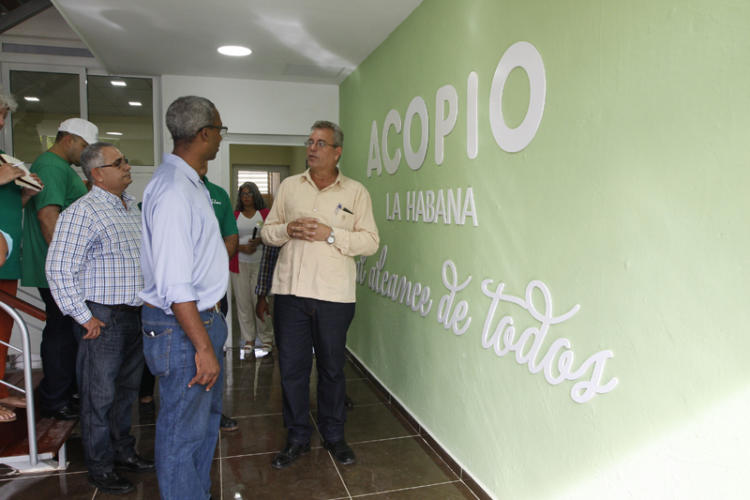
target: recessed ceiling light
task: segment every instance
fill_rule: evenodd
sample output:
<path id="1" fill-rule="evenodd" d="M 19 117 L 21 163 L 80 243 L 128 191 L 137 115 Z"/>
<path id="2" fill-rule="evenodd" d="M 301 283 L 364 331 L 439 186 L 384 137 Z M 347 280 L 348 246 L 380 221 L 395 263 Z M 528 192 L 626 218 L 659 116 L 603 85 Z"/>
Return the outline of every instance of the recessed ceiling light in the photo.
<path id="1" fill-rule="evenodd" d="M 24 99 L 29 102 L 40 102 L 40 100 L 38 97 L 30 96 L 25 96 Z"/>
<path id="2" fill-rule="evenodd" d="M 130 101 L 127 103 L 131 106 L 138 107 L 142 106 L 142 103 L 138 101 Z"/>
<path id="3" fill-rule="evenodd" d="M 218 52 L 224 55 L 237 57 L 250 55 L 252 53 L 251 49 L 243 46 L 238 46 L 228 45 L 226 46 L 222 46 L 217 49 Z"/>
<path id="4" fill-rule="evenodd" d="M 124 135 L 122 134 L 124 133 L 113 131 L 109 131 L 111 132 L 106 132 L 107 135 L 120 136 Z"/>
<path id="5" fill-rule="evenodd" d="M 112 86 L 120 87 L 124 87 L 127 86 L 126 82 L 121 80 L 112 80 L 111 83 Z"/>

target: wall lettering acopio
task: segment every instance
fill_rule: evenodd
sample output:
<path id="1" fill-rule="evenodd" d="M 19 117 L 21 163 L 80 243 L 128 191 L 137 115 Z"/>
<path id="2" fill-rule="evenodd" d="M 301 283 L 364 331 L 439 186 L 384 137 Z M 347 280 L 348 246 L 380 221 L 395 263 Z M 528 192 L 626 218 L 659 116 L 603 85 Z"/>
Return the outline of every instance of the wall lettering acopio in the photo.
<path id="1" fill-rule="evenodd" d="M 506 152 L 518 152 L 524 149 L 533 139 L 541 123 L 546 97 L 546 73 L 541 55 L 530 42 L 520 41 L 510 46 L 499 60 L 491 83 L 489 105 L 490 126 L 497 145 Z M 398 111 L 392 108 L 386 115 L 381 131 L 374 119 L 372 123 L 366 176 L 371 177 L 373 172 L 380 176 L 383 170 L 392 175 L 397 172 L 403 158 L 412 170 L 420 170 L 426 157 L 429 135 L 429 114 L 425 100 L 420 96 L 415 96 L 408 105 L 403 122 Z M 453 85 L 443 85 L 435 93 L 434 155 L 436 164 L 441 166 L 445 157 L 445 137 L 453 131 L 458 117 L 458 93 Z M 505 84 L 512 70 L 518 67 L 522 68 L 528 76 L 530 90 L 528 108 L 524 119 L 518 127 L 512 129 L 507 126 L 502 112 L 502 101 Z M 469 160 L 478 157 L 478 90 L 479 80 L 477 72 L 472 72 L 467 76 L 466 129 L 466 153 Z M 391 128 L 398 135 L 403 132 L 403 148 L 396 148 L 392 157 L 389 152 L 388 139 Z M 420 128 L 419 147 L 412 149 L 412 124 L 415 118 L 419 118 Z"/>

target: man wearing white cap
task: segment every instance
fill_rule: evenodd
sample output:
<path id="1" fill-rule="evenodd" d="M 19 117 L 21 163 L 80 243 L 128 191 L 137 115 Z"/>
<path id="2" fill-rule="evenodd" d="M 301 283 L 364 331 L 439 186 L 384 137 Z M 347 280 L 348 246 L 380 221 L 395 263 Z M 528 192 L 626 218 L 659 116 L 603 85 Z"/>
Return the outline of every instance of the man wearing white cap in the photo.
<path id="1" fill-rule="evenodd" d="M 60 124 L 54 145 L 34 161 L 30 170 L 38 175 L 46 187 L 25 206 L 23 237 L 22 286 L 36 286 L 45 304 L 47 319 L 42 335 L 41 353 L 44 377 L 39 387 L 39 405 L 41 414 L 46 417 L 68 420 L 77 418 L 78 410 L 71 397 L 77 392 L 75 373 L 77 345 L 74 335 L 72 319 L 61 313 L 52 296 L 45 275 L 45 262 L 49 244 L 52 238 L 57 220 L 62 211 L 87 192 L 86 186 L 70 164 L 80 164 L 81 154 L 85 147 L 97 141 L 98 127 L 91 122 L 78 118 L 70 118 Z"/>

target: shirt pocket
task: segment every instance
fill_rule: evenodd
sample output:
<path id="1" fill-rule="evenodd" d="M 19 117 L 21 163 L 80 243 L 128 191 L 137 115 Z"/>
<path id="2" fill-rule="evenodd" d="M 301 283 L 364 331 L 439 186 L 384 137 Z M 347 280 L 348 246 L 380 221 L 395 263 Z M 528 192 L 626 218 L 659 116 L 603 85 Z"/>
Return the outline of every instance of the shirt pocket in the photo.
<path id="1" fill-rule="evenodd" d="M 331 225 L 335 228 L 338 228 L 350 231 L 353 229 L 354 223 L 354 219 L 353 215 L 343 211 L 344 210 L 339 210 L 337 214 L 334 217 L 334 219 Z"/>

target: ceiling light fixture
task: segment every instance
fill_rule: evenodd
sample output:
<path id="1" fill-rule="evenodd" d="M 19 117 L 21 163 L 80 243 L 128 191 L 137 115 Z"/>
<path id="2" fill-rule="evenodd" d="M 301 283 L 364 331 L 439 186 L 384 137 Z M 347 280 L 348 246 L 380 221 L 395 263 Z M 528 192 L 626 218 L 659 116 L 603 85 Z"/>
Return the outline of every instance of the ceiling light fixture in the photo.
<path id="1" fill-rule="evenodd" d="M 113 131 L 109 131 L 111 132 L 106 132 L 107 135 L 120 136 L 124 135 L 122 134 L 124 133 Z"/>
<path id="2" fill-rule="evenodd" d="M 111 80 L 111 82 L 110 82 L 112 86 L 121 87 L 126 87 L 127 85 L 125 81 L 119 80 Z"/>
<path id="3" fill-rule="evenodd" d="M 248 48 L 243 46 L 225 45 L 227 46 L 222 46 L 217 49 L 219 53 L 224 55 L 238 57 L 250 55 L 253 52 Z"/>
<path id="4" fill-rule="evenodd" d="M 24 99 L 29 102 L 40 102 L 40 100 L 38 97 L 30 96 L 25 96 Z"/>
<path id="5" fill-rule="evenodd" d="M 142 105 L 142 103 L 138 101 L 130 101 L 127 103 L 131 106 L 136 107 L 141 107 Z"/>

